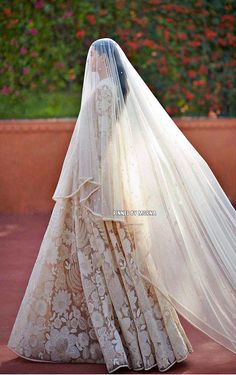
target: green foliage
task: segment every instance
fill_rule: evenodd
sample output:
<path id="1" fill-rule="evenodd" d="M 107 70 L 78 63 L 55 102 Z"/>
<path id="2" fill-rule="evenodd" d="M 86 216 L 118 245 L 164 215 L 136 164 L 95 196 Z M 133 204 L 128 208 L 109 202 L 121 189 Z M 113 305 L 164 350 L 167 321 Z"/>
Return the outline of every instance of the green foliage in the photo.
<path id="1" fill-rule="evenodd" d="M 71 117 L 78 117 L 78 109 L 80 105 L 80 98 L 78 93 L 72 92 L 62 92 L 58 91 L 49 93 L 48 92 L 42 93 L 34 93 L 34 96 L 28 91 L 22 95 L 23 97 L 21 101 L 17 98 L 11 95 L 7 96 L 2 96 L 0 106 L 0 117 L 5 119 L 16 118 L 25 118 L 32 119 L 36 118 Z"/>
<path id="2" fill-rule="evenodd" d="M 2 0 L 0 4 L 2 19 L 0 26 L 1 49 L 0 84 L 0 114 L 1 118 L 16 117 L 61 117 L 78 115 L 81 90 L 87 52 L 91 43 L 98 38 L 109 37 L 117 41 L 129 59 L 161 103 L 171 115 L 207 115 L 210 110 L 222 116 L 234 116 L 236 111 L 235 104 L 236 97 L 235 78 L 236 61 L 234 55 L 236 40 L 234 28 L 236 12 L 235 2 L 231 0 L 175 0 L 171 2 L 164 0 L 131 1 L 123 0 L 108 1 L 68 0 Z"/>

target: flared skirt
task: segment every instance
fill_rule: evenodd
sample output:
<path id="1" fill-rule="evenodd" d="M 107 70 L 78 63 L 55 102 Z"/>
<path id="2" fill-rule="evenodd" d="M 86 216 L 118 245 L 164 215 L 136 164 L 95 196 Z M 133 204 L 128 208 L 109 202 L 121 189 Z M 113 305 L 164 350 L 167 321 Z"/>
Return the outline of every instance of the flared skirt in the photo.
<path id="1" fill-rule="evenodd" d="M 119 221 L 105 221 L 91 212 L 79 202 L 78 194 L 70 198 L 56 202 L 45 233 L 21 304 L 8 342 L 8 348 L 24 358 L 34 361 L 52 362 L 100 363 L 105 364 L 109 374 L 124 366 L 134 370 L 149 369 L 157 365 L 159 371 L 165 371 L 177 362 L 183 361 L 193 349 L 174 308 L 154 286 L 140 276 L 134 261 L 135 244 L 131 227 Z"/>

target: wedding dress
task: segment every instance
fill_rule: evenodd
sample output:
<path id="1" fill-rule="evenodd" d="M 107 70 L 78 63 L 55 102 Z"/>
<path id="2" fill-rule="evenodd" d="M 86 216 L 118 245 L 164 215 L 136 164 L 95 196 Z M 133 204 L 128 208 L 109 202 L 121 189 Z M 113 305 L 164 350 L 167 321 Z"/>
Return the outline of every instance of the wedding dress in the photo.
<path id="1" fill-rule="evenodd" d="M 180 131 L 148 88 L 116 42 L 109 38 L 102 38 L 92 43 L 87 56 L 80 111 L 67 152 L 57 186 L 53 196 L 55 203 L 44 237 L 8 342 L 8 348 L 26 359 L 47 362 L 105 363 L 109 374 L 124 365 L 133 370 L 149 369 L 157 365 L 160 371 L 165 371 L 177 362 L 183 361 L 193 349 L 177 315 L 177 311 L 196 327 L 230 350 L 236 352 L 235 324 L 236 320 L 236 250 L 235 241 L 236 213 L 209 167 Z"/>

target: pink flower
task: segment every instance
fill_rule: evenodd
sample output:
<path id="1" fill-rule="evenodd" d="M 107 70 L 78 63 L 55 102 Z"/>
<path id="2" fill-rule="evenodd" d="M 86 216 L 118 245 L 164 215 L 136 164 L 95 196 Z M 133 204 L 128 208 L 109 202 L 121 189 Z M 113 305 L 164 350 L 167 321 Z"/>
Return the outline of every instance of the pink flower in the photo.
<path id="1" fill-rule="evenodd" d="M 41 9 L 43 7 L 44 3 L 44 1 L 42 0 L 37 0 L 34 5 L 36 9 Z"/>
<path id="2" fill-rule="evenodd" d="M 38 32 L 39 31 L 35 28 L 31 28 L 30 30 L 29 28 L 29 32 L 33 35 L 36 35 Z"/>
<path id="3" fill-rule="evenodd" d="M 73 12 L 72 11 L 68 11 L 64 13 L 64 17 L 62 18 L 66 19 L 73 16 Z"/>
<path id="4" fill-rule="evenodd" d="M 4 14 L 8 16 L 9 15 L 11 14 L 11 9 L 9 8 L 4 8 L 3 11 Z"/>
<path id="5" fill-rule="evenodd" d="M 129 41 L 127 43 L 130 48 L 131 46 L 131 49 L 136 50 L 139 48 L 139 44 L 137 42 Z"/>
<path id="6" fill-rule="evenodd" d="M 194 82 L 193 80 L 193 85 L 196 86 L 204 86 L 206 82 L 203 80 L 195 80 Z"/>
<path id="7" fill-rule="evenodd" d="M 194 78 L 197 74 L 194 70 L 188 70 L 187 73 L 190 78 Z"/>
<path id="8" fill-rule="evenodd" d="M 190 61 L 190 57 L 186 56 L 184 56 L 182 61 L 184 65 L 187 65 Z"/>
<path id="9" fill-rule="evenodd" d="M 187 90 L 185 95 L 187 100 L 192 100 L 194 98 L 194 94 L 188 91 Z"/>
<path id="10" fill-rule="evenodd" d="M 222 16 L 221 15 L 221 19 L 224 23 L 225 21 L 227 22 L 234 23 L 234 19 L 235 19 L 234 15 L 226 14 Z"/>
<path id="11" fill-rule="evenodd" d="M 22 55 L 25 55 L 27 53 L 27 49 L 24 47 L 22 47 L 20 52 L 21 52 Z"/>
<path id="12" fill-rule="evenodd" d="M 23 75 L 27 75 L 29 72 L 29 68 L 28 67 L 24 67 L 22 70 Z"/>
<path id="13" fill-rule="evenodd" d="M 177 34 L 178 38 L 181 40 L 186 40 L 187 38 L 187 34 L 183 32 L 181 32 Z"/>
<path id="14" fill-rule="evenodd" d="M 143 36 L 143 32 L 137 32 L 136 35 L 137 38 L 139 38 Z"/>
<path id="15" fill-rule="evenodd" d="M 92 25 L 96 24 L 96 16 L 94 15 L 87 15 L 87 17 L 86 17 L 89 23 Z"/>
<path id="16" fill-rule="evenodd" d="M 85 31 L 83 30 L 79 30 L 78 32 L 77 30 L 76 37 L 79 38 L 80 38 L 84 36 L 85 35 Z"/>
<path id="17" fill-rule="evenodd" d="M 205 35 L 208 40 L 213 40 L 217 35 L 218 34 L 214 31 L 206 27 L 204 31 Z"/>
<path id="18" fill-rule="evenodd" d="M 150 65 L 154 62 L 153 61 L 152 59 L 148 59 L 147 62 L 148 65 Z"/>
<path id="19" fill-rule="evenodd" d="M 1 91 L 3 95 L 7 95 L 11 92 L 11 88 L 9 86 L 5 85 L 3 86 Z"/>

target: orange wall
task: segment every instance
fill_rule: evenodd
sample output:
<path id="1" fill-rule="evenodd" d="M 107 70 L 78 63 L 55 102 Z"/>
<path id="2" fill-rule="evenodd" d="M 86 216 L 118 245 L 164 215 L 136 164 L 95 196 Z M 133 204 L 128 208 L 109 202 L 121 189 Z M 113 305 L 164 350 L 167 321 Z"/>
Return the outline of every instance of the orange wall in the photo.
<path id="1" fill-rule="evenodd" d="M 44 120 L 0 120 L 0 213 L 23 213 L 50 212 L 54 204 L 52 197 L 58 180 L 65 155 L 72 133 L 76 119 L 54 119 Z M 173 119 L 180 129 L 206 161 L 212 170 L 231 202 L 236 204 L 236 119 L 227 119 L 189 118 Z"/>

